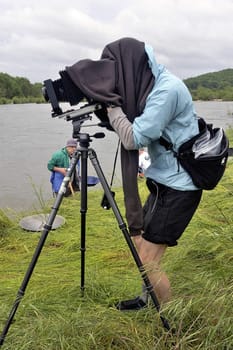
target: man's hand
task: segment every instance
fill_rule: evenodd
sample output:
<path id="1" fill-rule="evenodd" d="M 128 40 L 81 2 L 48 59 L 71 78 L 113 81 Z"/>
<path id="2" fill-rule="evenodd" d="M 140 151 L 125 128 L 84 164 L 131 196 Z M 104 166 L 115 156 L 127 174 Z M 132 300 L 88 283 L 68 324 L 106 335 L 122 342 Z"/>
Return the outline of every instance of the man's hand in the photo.
<path id="1" fill-rule="evenodd" d="M 114 131 L 110 124 L 108 116 L 108 113 L 106 105 L 102 104 L 102 108 L 101 109 L 94 112 L 96 116 L 100 119 L 101 123 L 99 123 L 99 126 L 104 127 L 106 127 L 108 130 L 113 131 Z"/>
<path id="2" fill-rule="evenodd" d="M 64 177 L 66 174 L 67 170 L 68 169 L 59 167 L 55 167 L 54 166 L 53 171 L 58 172 L 62 174 Z"/>

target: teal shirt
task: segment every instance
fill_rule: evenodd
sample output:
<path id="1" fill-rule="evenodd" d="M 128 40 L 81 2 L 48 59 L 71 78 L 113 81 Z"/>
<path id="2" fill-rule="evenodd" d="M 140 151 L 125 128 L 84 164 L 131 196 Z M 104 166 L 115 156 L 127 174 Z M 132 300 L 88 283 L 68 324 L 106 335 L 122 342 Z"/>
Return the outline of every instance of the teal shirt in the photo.
<path id="1" fill-rule="evenodd" d="M 52 156 L 47 165 L 48 169 L 48 170 L 53 171 L 53 168 L 56 167 L 67 168 L 69 167 L 70 159 L 67 151 L 66 148 L 61 148 L 63 149 L 59 150 L 52 154 Z"/>
<path id="2" fill-rule="evenodd" d="M 172 143 L 175 150 L 183 143 L 199 132 L 197 117 L 194 108 L 192 98 L 185 84 L 161 65 L 157 64 L 154 57 L 153 49 L 146 45 L 145 47 L 149 60 L 149 64 L 155 79 L 155 83 L 153 88 L 147 98 L 145 108 L 142 114 L 133 121 L 133 131 L 135 146 L 139 148 L 147 146 L 151 164 L 145 173 L 145 176 L 151 178 L 160 183 L 178 190 L 195 190 L 197 189 L 187 172 L 180 166 L 179 167 L 176 159 L 172 151 L 167 151 L 164 146 L 160 146 L 159 139 L 161 135 L 167 140 Z"/>

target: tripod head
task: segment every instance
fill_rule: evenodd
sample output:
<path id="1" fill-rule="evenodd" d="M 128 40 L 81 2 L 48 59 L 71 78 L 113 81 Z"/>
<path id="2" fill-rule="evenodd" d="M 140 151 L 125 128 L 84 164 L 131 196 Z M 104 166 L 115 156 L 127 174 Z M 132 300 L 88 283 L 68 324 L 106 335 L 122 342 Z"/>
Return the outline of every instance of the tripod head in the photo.
<path id="1" fill-rule="evenodd" d="M 96 111 L 102 108 L 103 107 L 99 104 L 86 104 L 79 109 L 77 110 L 69 110 L 65 112 L 58 115 L 59 118 L 63 118 L 67 121 L 72 121 L 73 127 L 73 138 L 78 138 L 78 137 L 82 125 L 85 121 L 93 119 L 92 118 L 91 114 Z"/>
<path id="2" fill-rule="evenodd" d="M 88 120 L 92 120 L 92 116 L 91 114 L 96 111 L 102 109 L 102 108 L 101 104 L 86 104 L 79 109 L 77 110 L 69 110 L 63 113 L 58 116 L 59 118 L 63 118 L 67 121 L 72 121 L 73 129 L 73 138 L 77 140 L 80 144 L 80 146 L 87 147 L 91 141 L 91 137 L 98 138 L 102 138 L 106 137 L 104 133 L 95 133 L 95 134 L 91 136 L 87 133 L 80 133 L 81 127 L 83 126 L 84 122 Z M 91 126 L 93 125 L 88 125 Z"/>
<path id="3" fill-rule="evenodd" d="M 81 147 L 88 148 L 89 145 L 92 140 L 92 138 L 104 138 L 105 136 L 105 134 L 100 132 L 98 133 L 94 133 L 96 134 L 91 135 L 87 133 L 78 133 L 77 137 L 76 138 L 79 143 Z"/>

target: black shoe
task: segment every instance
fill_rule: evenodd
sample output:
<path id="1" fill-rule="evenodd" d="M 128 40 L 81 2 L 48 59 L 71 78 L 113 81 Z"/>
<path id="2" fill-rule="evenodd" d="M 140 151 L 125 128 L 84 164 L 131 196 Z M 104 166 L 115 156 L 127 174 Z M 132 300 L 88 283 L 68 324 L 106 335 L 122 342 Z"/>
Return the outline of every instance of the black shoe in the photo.
<path id="1" fill-rule="evenodd" d="M 140 296 L 137 297 L 129 300 L 121 301 L 120 302 L 116 304 L 116 308 L 121 311 L 139 310 L 147 307 L 149 305 L 142 300 Z"/>

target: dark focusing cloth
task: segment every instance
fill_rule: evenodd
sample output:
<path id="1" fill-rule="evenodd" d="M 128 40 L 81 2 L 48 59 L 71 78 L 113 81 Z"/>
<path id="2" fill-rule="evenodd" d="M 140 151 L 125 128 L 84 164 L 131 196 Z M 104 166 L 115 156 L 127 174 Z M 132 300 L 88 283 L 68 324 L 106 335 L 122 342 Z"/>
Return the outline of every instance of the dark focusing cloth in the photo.
<path id="1" fill-rule="evenodd" d="M 146 103 L 146 99 L 154 84 L 154 77 L 148 63 L 148 57 L 145 51 L 145 43 L 132 38 L 123 38 L 109 44 L 103 50 L 100 60 L 96 61 L 88 59 L 79 61 L 72 66 L 65 69 L 72 80 L 81 90 L 86 97 L 95 101 L 120 106 L 127 117 L 131 122 L 142 113 Z M 126 212 L 126 216 L 129 228 L 131 234 L 138 234 L 142 228 L 143 224 L 141 203 L 138 191 L 137 177 L 138 171 L 138 150 L 126 150 L 121 144 L 121 160 L 122 178 Z"/>

